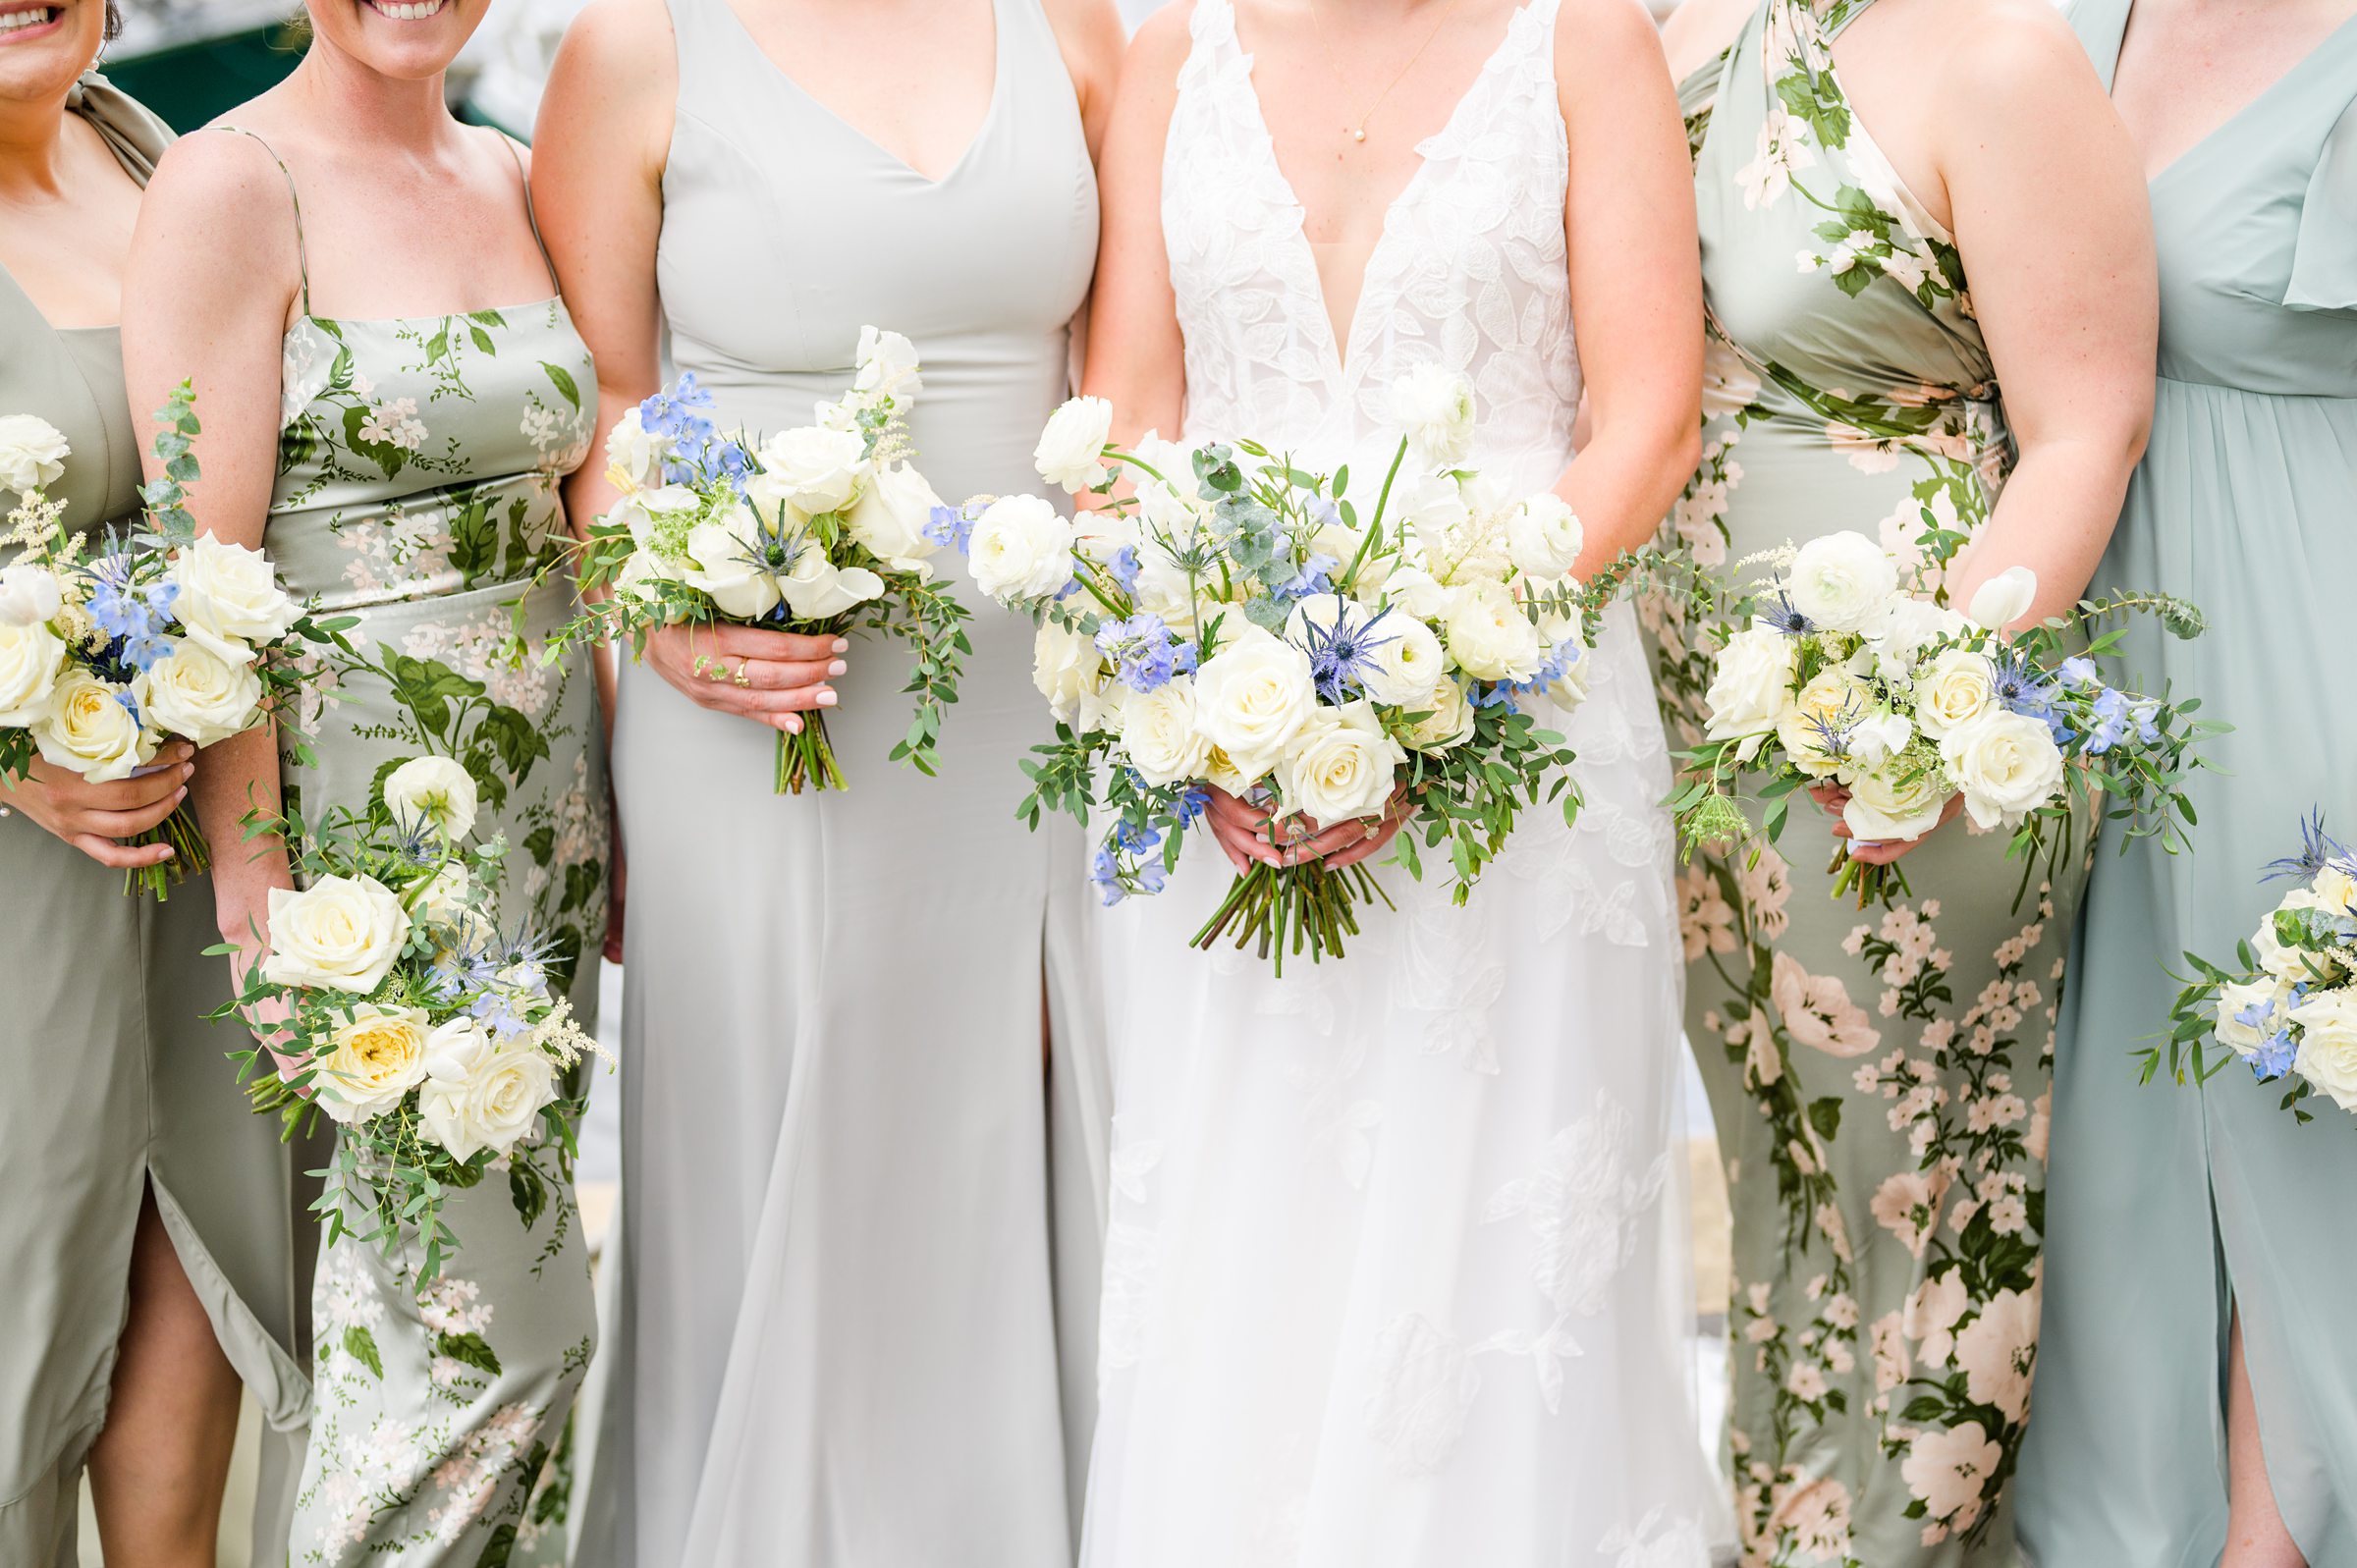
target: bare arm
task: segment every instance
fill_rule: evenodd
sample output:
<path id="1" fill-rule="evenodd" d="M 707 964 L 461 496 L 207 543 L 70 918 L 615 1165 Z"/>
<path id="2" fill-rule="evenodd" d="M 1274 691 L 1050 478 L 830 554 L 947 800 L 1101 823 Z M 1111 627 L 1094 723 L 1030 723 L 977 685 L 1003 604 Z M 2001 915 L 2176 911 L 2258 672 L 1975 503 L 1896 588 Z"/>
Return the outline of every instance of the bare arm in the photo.
<path id="1" fill-rule="evenodd" d="M 1942 170 L 1977 313 L 1995 363 L 2020 458 L 1990 519 L 1951 575 L 1950 599 L 1962 606 L 1987 578 L 2016 564 L 2036 570 L 2040 589 L 2024 623 L 2067 611 L 2084 590 L 2110 539 L 2131 471 L 2143 453 L 2153 406 L 2158 320 L 2157 267 L 2147 195 L 2138 155 L 2069 29 L 2041 3 L 2025 0 L 2002 29 L 1973 26 L 1937 79 L 1942 124 L 1955 128 L 1942 152 Z"/>
<path id="2" fill-rule="evenodd" d="M 1120 86 L 1098 168 L 1103 217 L 1083 388 L 1113 404 L 1115 439 L 1126 443 L 1151 428 L 1175 440 L 1180 427 L 1184 401 L 1183 349 L 1169 273 L 1161 220 L 1161 167 L 1169 124 L 1177 99 L 1177 78 L 1189 46 L 1189 5 L 1175 4 L 1151 17 L 1131 42 L 1122 67 Z"/>
<path id="3" fill-rule="evenodd" d="M 1689 157 L 1661 44 L 1645 12 L 1629 0 L 1568 0 L 1558 27 L 1557 74 L 1569 149 L 1565 225 L 1571 299 L 1588 398 L 1590 438 L 1555 487 L 1581 517 L 1587 539 L 1575 570 L 1582 575 L 1648 541 L 1692 472 L 1699 445 L 1703 307 Z"/>
<path id="4" fill-rule="evenodd" d="M 1114 110 L 1116 90 L 1125 45 L 1123 24 L 1112 0 L 1046 0 L 1045 8 L 1078 101 L 1087 145 L 1092 159 L 1101 155 Z"/>
<path id="5" fill-rule="evenodd" d="M 192 379 L 203 428 L 198 448 L 203 473 L 188 504 L 201 530 L 248 547 L 260 547 L 277 467 L 283 340 L 299 288 L 295 219 L 286 181 L 260 145 L 234 134 L 204 133 L 183 139 L 166 152 L 143 201 L 126 275 L 123 339 L 130 397 L 144 438 L 150 417 L 182 379 Z M 293 885 L 285 845 L 273 836 L 244 844 L 247 811 L 274 817 L 280 809 L 279 767 L 274 734 L 263 727 L 199 752 L 192 790 L 198 821 L 212 848 L 216 910 L 225 939 L 250 944 L 248 925 L 263 926 L 268 888 Z M 150 479 L 158 466 L 145 455 Z"/>

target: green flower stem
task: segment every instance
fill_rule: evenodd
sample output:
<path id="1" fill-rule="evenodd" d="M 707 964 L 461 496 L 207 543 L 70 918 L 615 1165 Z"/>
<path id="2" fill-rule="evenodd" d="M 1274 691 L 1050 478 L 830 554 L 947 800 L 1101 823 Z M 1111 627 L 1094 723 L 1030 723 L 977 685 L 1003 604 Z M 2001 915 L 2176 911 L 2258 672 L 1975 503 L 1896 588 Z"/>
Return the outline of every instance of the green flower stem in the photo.
<path id="1" fill-rule="evenodd" d="M 827 734 L 823 714 L 815 710 L 805 713 L 799 733 L 779 732 L 776 747 L 776 793 L 800 794 L 806 787 L 840 790 L 848 788 Z"/>
<path id="2" fill-rule="evenodd" d="M 209 848 L 189 804 L 184 802 L 161 825 L 128 841 L 136 846 L 166 842 L 173 848 L 173 858 L 161 864 L 127 870 L 124 891 L 128 894 L 144 892 L 160 902 L 169 900 L 170 889 L 182 880 L 209 869 Z"/>
<path id="3" fill-rule="evenodd" d="M 1226 937 L 1238 951 L 1250 947 L 1272 962 L 1274 973 L 1281 979 L 1286 956 L 1307 953 L 1312 963 L 1345 956 L 1345 939 L 1360 934 L 1356 910 L 1362 901 L 1381 901 L 1388 909 L 1397 907 L 1362 864 L 1331 871 L 1320 861 L 1288 868 L 1256 864 L 1233 879 L 1226 896 L 1190 943 L 1204 951 Z"/>

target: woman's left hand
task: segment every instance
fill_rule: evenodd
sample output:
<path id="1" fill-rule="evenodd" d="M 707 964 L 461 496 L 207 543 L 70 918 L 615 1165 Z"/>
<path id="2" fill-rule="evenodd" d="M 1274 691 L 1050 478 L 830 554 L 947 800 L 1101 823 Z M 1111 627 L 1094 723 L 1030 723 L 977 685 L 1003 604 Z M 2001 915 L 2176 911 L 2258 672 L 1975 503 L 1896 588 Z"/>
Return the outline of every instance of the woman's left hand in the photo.
<path id="1" fill-rule="evenodd" d="M 1934 832 L 1953 821 L 1963 808 L 1963 796 L 1959 792 L 1947 801 L 1939 823 L 1925 833 L 1911 839 L 1869 843 L 1853 843 L 1848 850 L 1849 858 L 1864 864 L 1885 865 L 1893 863 L 1923 844 Z M 1831 832 L 1836 838 L 1851 839 L 1855 837 L 1841 816 L 1849 798 L 1849 789 L 1836 783 L 1826 782 L 1808 785 L 1809 793 L 1834 821 Z"/>
<path id="2" fill-rule="evenodd" d="M 1240 872 L 1246 859 L 1282 869 L 1321 860 L 1336 871 L 1371 858 L 1391 843 L 1407 818 L 1405 785 L 1396 789 L 1381 817 L 1372 819 L 1352 819 L 1327 827 L 1305 817 L 1273 818 L 1266 808 L 1214 788 L 1208 813 L 1213 832 Z"/>

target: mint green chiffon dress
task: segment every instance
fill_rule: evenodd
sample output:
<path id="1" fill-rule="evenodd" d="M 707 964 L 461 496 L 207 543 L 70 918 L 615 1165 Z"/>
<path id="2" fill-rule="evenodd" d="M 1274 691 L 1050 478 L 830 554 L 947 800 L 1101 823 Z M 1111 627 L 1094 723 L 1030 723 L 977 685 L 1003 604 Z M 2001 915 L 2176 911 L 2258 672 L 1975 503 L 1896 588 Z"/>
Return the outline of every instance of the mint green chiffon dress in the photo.
<path id="1" fill-rule="evenodd" d="M 2040 1568 L 2192 1568 L 2217 1561 L 2226 1537 L 2225 1349 L 2230 1311 L 2238 1307 L 2269 1474 L 2288 1530 L 2315 1568 L 2357 1563 L 2357 1129 L 2329 1106 L 2306 1127 L 2277 1108 L 2282 1093 L 2233 1064 L 2205 1087 L 2140 1086 L 2130 1054 L 2164 1027 L 2185 949 L 2227 960 L 2281 892 L 2260 884 L 2262 865 L 2297 844 L 2299 818 L 2320 805 L 2344 841 L 2357 836 L 2357 694 L 2345 646 L 2357 583 L 2357 20 L 2349 21 L 2258 100 L 2155 177 L 2151 190 L 2163 280 L 2160 377 L 2153 434 L 2097 585 L 2156 587 L 2194 598 L 2208 614 L 2208 633 L 2185 643 L 2139 624 L 2120 663 L 2141 677 L 2164 677 L 2235 726 L 2193 789 L 2200 817 L 2192 853 L 2169 856 L 2145 839 L 2121 856 L 2105 844 L 2087 900 L 2057 1059 L 2048 1196 L 2045 1324 L 2018 1499 L 2022 1542 Z M 2130 0 L 2085 0 L 2073 18 L 2108 82 L 2127 25 Z"/>

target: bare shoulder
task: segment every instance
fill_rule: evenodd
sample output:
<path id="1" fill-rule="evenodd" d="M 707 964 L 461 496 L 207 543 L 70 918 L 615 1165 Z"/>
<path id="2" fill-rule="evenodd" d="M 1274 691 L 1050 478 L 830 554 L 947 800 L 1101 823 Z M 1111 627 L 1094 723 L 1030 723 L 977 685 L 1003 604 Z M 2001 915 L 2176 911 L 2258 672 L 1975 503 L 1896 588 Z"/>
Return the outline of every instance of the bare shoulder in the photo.
<path id="1" fill-rule="evenodd" d="M 1627 84 L 1630 72 L 1642 71 L 1667 77 L 1662 37 L 1641 0 L 1561 0 L 1555 30 L 1555 59 L 1558 83 L 1593 88 Z"/>
<path id="2" fill-rule="evenodd" d="M 1044 9 L 1061 49 L 1076 81 L 1084 79 L 1110 84 L 1119 68 L 1124 45 L 1123 25 L 1114 0 L 1044 0 Z"/>
<path id="3" fill-rule="evenodd" d="M 1195 6 L 1192 0 L 1178 0 L 1159 9 L 1143 23 L 1128 42 L 1122 69 L 1124 87 L 1158 81 L 1173 83 L 1191 50 Z"/>
<path id="4" fill-rule="evenodd" d="M 1992 114 L 2084 111 L 2105 101 L 2100 81 L 2081 42 L 2059 10 L 2048 0 L 1976 0 L 1973 5 L 1918 4 L 1908 7 L 1909 20 L 1927 58 L 1941 61 L 1936 78 L 1947 106 Z"/>
<path id="5" fill-rule="evenodd" d="M 1681 81 L 1730 47 L 1758 7 L 1758 0 L 1682 0 L 1662 27 L 1661 38 L 1672 75 Z"/>
<path id="6" fill-rule="evenodd" d="M 634 102 L 677 92 L 677 49 L 670 14 L 664 0 L 590 0 L 569 26 L 561 46 L 558 69 L 582 80 L 581 84 Z"/>
<path id="7" fill-rule="evenodd" d="M 207 215 L 203 231 L 244 245 L 257 233 L 269 233 L 282 226 L 293 232 L 294 208 L 289 176 L 278 160 L 283 153 L 276 139 L 267 145 L 256 136 L 271 129 L 264 116 L 244 117 L 266 123 L 238 130 L 245 120 L 233 115 L 177 139 L 163 152 L 142 201 L 142 211 L 167 216 Z"/>

